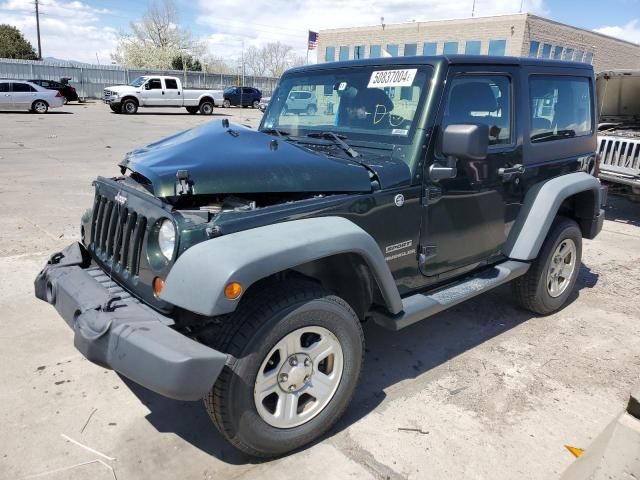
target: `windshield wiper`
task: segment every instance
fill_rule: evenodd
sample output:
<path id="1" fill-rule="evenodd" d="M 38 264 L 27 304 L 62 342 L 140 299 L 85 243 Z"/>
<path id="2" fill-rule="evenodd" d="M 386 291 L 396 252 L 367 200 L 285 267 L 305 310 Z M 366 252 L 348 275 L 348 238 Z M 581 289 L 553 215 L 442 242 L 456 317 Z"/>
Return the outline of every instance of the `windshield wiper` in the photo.
<path id="1" fill-rule="evenodd" d="M 346 143 L 342 140 L 348 138 L 343 135 L 338 135 L 333 132 L 312 132 L 307 135 L 307 137 L 316 138 L 320 138 L 329 140 L 333 140 L 335 144 L 341 147 L 350 157 L 355 158 L 359 157 L 362 155 L 359 153 Z"/>
<path id="2" fill-rule="evenodd" d="M 575 137 L 575 131 L 571 129 L 567 129 L 563 130 L 559 130 L 556 132 L 545 132 L 531 136 L 531 141 L 540 141 L 552 139 L 559 139 Z"/>
<path id="3" fill-rule="evenodd" d="M 284 130 L 282 130 L 274 128 L 268 128 L 266 129 L 260 130 L 260 132 L 272 135 L 275 134 L 280 137 L 284 138 L 285 137 L 289 137 L 290 133 Z"/>

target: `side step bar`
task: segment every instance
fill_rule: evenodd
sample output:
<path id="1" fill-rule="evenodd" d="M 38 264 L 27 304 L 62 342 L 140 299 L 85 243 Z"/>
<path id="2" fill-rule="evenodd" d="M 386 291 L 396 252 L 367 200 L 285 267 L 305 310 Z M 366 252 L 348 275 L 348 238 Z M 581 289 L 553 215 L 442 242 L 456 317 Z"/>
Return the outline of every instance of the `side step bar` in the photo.
<path id="1" fill-rule="evenodd" d="M 466 278 L 461 281 L 427 294 L 419 293 L 403 298 L 403 311 L 397 315 L 393 316 L 383 312 L 375 312 L 373 318 L 376 323 L 390 330 L 396 331 L 447 309 L 525 274 L 530 267 L 529 263 L 510 260 Z"/>

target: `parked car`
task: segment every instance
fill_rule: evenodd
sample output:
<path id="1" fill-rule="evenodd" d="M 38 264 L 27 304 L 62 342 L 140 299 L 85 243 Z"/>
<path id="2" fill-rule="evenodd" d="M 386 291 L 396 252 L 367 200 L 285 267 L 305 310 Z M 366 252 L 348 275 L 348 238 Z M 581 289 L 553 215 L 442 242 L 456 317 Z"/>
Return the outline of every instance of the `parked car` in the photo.
<path id="1" fill-rule="evenodd" d="M 597 87 L 600 122 L 598 130 L 599 177 L 606 182 L 610 182 L 622 193 L 630 195 L 632 199 L 640 200 L 640 100 L 640 70 L 619 70 L 599 73 L 597 77 Z"/>
<path id="2" fill-rule="evenodd" d="M 116 113 L 135 114 L 140 107 L 172 107 L 179 108 L 184 107 L 191 114 L 201 113 L 205 115 L 211 115 L 215 106 L 221 106 L 223 99 L 222 91 L 218 90 L 194 89 L 186 89 L 182 87 L 181 81 L 178 77 L 164 76 L 142 76 L 137 78 L 128 85 L 107 87 L 103 93 L 103 101 L 110 106 L 111 110 Z"/>
<path id="3" fill-rule="evenodd" d="M 64 98 L 59 91 L 46 89 L 36 84 L 27 81 L 11 80 L 0 80 L 0 110 L 29 110 L 35 113 L 46 113 L 49 108 L 57 108 L 64 106 Z"/>
<path id="4" fill-rule="evenodd" d="M 60 82 L 49 80 L 45 80 L 39 79 L 29 80 L 29 82 L 36 84 L 42 87 L 47 89 L 60 91 L 60 92 L 64 98 L 64 104 L 68 103 L 70 101 L 79 101 L 79 98 L 75 88 L 68 83 L 70 79 L 66 77 L 62 77 Z"/>
<path id="5" fill-rule="evenodd" d="M 522 58 L 460 55 L 452 56 L 382 58 L 304 66 L 285 72 L 257 130 L 222 119 L 187 130 L 128 153 L 119 164 L 119 174 L 96 178 L 93 206 L 81 219 L 81 240 L 52 255 L 35 280 L 35 296 L 52 304 L 74 332 L 74 344 L 85 357 L 167 397 L 188 400 L 203 399 L 212 422 L 235 447 L 253 456 L 272 457 L 300 448 L 327 432 L 346 410 L 360 379 L 365 352 L 362 322 L 371 321 L 394 332 L 512 281 L 514 301 L 537 315 L 547 315 L 580 298 L 573 293 L 581 267 L 583 238 L 594 239 L 602 229 L 607 190 L 589 170 L 596 151 L 596 105 L 593 67 L 580 63 Z M 333 105 L 324 115 L 286 116 L 286 99 L 302 85 L 323 93 L 322 100 Z"/>
<path id="6" fill-rule="evenodd" d="M 259 103 L 258 108 L 260 111 L 264 112 L 268 106 L 271 100 L 271 97 L 262 97 Z"/>
<path id="7" fill-rule="evenodd" d="M 230 87 L 224 90 L 224 101 L 223 105 L 226 109 L 232 106 L 237 106 L 259 108 L 259 106 L 262 95 L 261 91 L 255 88 L 249 87 Z"/>
<path id="8" fill-rule="evenodd" d="M 317 111 L 317 97 L 315 92 L 300 90 L 294 90 L 289 93 L 283 109 L 283 113 L 305 113 L 308 115 L 314 115 Z"/>

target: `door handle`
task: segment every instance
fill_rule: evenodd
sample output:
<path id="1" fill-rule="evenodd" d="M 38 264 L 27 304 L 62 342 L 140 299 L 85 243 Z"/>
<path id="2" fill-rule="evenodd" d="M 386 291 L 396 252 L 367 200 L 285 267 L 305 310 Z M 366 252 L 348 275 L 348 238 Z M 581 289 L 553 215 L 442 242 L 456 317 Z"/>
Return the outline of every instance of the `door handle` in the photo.
<path id="1" fill-rule="evenodd" d="M 166 92 L 162 91 L 162 95 L 165 95 L 165 93 Z"/>
<path id="2" fill-rule="evenodd" d="M 498 169 L 498 175 L 503 177 L 503 182 L 507 182 L 512 180 L 515 177 L 524 173 L 525 171 L 525 166 L 518 164 L 511 167 L 504 167 Z"/>

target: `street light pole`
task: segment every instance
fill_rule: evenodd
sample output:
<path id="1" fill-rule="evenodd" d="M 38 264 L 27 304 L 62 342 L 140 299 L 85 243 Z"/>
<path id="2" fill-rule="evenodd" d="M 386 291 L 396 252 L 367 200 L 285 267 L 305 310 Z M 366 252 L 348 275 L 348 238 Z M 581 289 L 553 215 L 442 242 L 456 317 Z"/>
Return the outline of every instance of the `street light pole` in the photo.
<path id="1" fill-rule="evenodd" d="M 38 54 L 38 59 L 42 61 L 41 42 L 40 32 L 39 19 L 39 9 L 38 0 L 35 0 L 35 6 L 36 20 L 37 32 Z"/>

